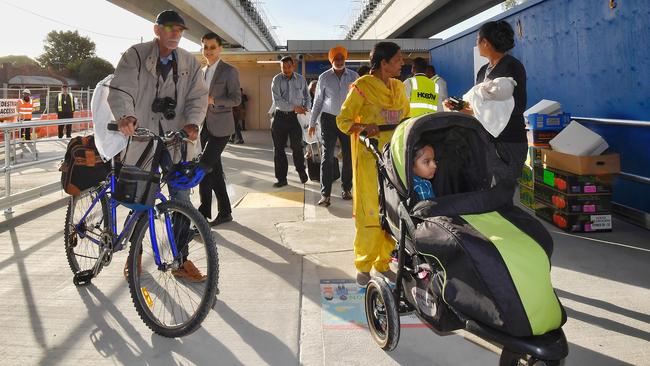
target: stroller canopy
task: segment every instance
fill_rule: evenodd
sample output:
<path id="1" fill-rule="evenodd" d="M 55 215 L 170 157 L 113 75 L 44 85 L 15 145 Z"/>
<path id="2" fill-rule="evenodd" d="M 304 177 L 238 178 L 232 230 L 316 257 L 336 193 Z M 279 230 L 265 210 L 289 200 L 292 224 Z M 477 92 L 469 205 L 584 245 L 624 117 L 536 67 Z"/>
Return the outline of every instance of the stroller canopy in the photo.
<path id="1" fill-rule="evenodd" d="M 428 144 L 434 147 L 438 168 L 432 183 L 437 196 L 489 189 L 492 182 L 493 168 L 499 161 L 494 145 L 489 134 L 476 119 L 470 116 L 455 112 L 440 112 L 420 116 L 405 121 L 396 128 L 389 146 L 384 152 L 388 177 L 402 196 L 407 198 L 411 195 L 413 175 L 412 169 L 415 152 L 414 148 L 419 142 Z"/>

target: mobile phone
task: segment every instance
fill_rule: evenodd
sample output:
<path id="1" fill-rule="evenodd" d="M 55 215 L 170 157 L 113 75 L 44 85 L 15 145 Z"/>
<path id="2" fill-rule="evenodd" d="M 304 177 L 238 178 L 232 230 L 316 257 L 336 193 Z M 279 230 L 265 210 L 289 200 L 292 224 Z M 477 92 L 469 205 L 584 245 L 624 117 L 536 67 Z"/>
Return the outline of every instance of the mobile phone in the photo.
<path id="1" fill-rule="evenodd" d="M 451 110 L 459 111 L 465 108 L 467 102 L 463 101 L 461 97 L 449 97 L 448 99 L 452 106 Z"/>

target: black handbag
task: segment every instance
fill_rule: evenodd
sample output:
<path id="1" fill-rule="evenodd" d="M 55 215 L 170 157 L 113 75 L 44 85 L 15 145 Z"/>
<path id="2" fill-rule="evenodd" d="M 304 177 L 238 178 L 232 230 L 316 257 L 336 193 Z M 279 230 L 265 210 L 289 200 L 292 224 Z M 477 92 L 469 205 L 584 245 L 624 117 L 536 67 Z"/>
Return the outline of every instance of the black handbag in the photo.
<path id="1" fill-rule="evenodd" d="M 160 142 L 156 143 L 156 148 L 154 152 L 151 168 L 148 170 L 142 167 L 152 148 L 154 142 L 152 139 L 135 165 L 121 165 L 116 173 L 117 178 L 113 198 L 128 208 L 135 210 L 145 210 L 153 207 L 157 195 L 160 191 L 161 174 L 157 172 L 162 147 Z"/>

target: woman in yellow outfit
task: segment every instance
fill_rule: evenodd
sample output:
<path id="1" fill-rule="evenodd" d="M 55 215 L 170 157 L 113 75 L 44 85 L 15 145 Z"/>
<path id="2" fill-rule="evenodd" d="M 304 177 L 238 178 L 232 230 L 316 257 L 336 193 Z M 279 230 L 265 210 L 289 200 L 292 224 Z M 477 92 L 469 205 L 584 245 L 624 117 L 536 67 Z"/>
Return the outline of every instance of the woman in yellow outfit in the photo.
<path id="1" fill-rule="evenodd" d="M 370 55 L 371 63 L 371 73 L 358 79 L 352 85 L 347 97 L 337 118 L 337 124 L 340 130 L 351 135 L 354 198 L 353 211 L 355 219 L 356 236 L 354 241 L 355 263 L 357 271 L 357 283 L 364 286 L 370 279 L 370 271 L 373 267 L 379 272 L 392 279 L 389 270 L 390 254 L 396 245 L 388 234 L 381 229 L 379 217 L 378 176 L 375 157 L 358 141 L 358 134 L 364 130 L 369 136 L 379 139 L 380 152 L 386 143 L 390 141 L 393 131 L 379 126 L 396 125 L 409 114 L 409 103 L 406 97 L 404 83 L 394 78 L 400 75 L 403 61 L 399 46 L 391 42 L 381 42 L 376 44 Z"/>

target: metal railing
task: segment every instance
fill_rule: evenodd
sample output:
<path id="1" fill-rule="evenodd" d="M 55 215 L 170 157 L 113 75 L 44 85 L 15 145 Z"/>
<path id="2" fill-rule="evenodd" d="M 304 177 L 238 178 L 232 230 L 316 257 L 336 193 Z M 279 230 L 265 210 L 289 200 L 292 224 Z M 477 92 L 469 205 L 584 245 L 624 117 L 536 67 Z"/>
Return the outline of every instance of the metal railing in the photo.
<path id="1" fill-rule="evenodd" d="M 55 88 L 53 91 L 50 87 L 42 88 L 29 87 L 31 94 L 34 99 L 38 99 L 38 106 L 35 106 L 33 114 L 42 114 L 57 113 L 57 99 L 60 92 L 60 88 Z M 89 88 L 83 89 L 71 90 L 69 92 L 74 99 L 75 107 L 76 111 L 89 109 L 94 91 L 94 89 Z M 22 92 L 25 88 L 23 85 L 22 87 L 0 88 L 0 99 L 21 99 Z"/>
<path id="2" fill-rule="evenodd" d="M 4 214 L 11 214 L 13 206 L 38 198 L 44 195 L 61 190 L 61 185 L 58 181 L 13 194 L 11 188 L 11 173 L 18 170 L 63 159 L 65 152 L 60 155 L 43 159 L 39 159 L 38 151 L 35 144 L 62 140 L 49 138 L 24 141 L 20 141 L 24 144 L 33 144 L 34 148 L 34 161 L 22 163 L 17 163 L 15 151 L 20 142 L 14 140 L 15 131 L 26 128 L 32 128 L 46 126 L 53 126 L 79 124 L 87 124 L 86 129 L 90 128 L 91 117 L 80 118 L 8 123 L 0 123 L 0 129 L 4 137 L 4 166 L 0 168 L 5 177 L 5 188 L 4 197 L 0 198 L 0 209 L 4 209 Z"/>
<path id="3" fill-rule="evenodd" d="M 650 127 L 650 121 L 631 120 L 613 119 L 594 118 L 586 117 L 572 117 L 572 120 L 576 120 L 578 122 L 583 122 L 595 124 L 610 125 L 630 127 Z M 619 177 L 628 180 L 648 185 L 650 185 L 650 178 L 648 177 L 621 171 L 619 174 Z"/>

